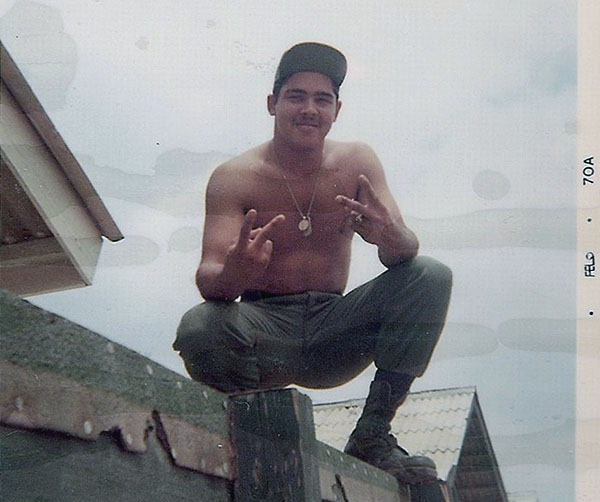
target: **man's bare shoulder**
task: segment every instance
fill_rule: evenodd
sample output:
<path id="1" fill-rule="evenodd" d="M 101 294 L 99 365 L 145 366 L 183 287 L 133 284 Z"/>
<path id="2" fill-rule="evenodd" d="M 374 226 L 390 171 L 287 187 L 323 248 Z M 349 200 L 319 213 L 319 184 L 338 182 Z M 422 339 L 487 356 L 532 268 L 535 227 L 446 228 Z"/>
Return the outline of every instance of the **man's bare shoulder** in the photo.
<path id="1" fill-rule="evenodd" d="M 379 169 L 381 165 L 374 150 L 367 143 L 356 141 L 349 142 L 331 141 L 327 141 L 327 146 L 330 157 L 334 164 L 342 164 L 347 168 L 354 168 L 369 171 L 372 169 Z"/>
<path id="2" fill-rule="evenodd" d="M 259 145 L 240 154 L 226 161 L 215 168 L 212 175 L 223 176 L 236 176 L 241 174 L 246 171 L 258 169 L 265 161 L 265 145 Z"/>
<path id="3" fill-rule="evenodd" d="M 338 156 L 347 156 L 364 155 L 368 154 L 373 155 L 375 151 L 366 143 L 358 141 L 342 141 L 326 140 L 326 149 L 332 154 Z"/>
<path id="4" fill-rule="evenodd" d="M 260 145 L 230 159 L 216 167 L 211 174 L 206 190 L 207 211 L 215 212 L 224 211 L 224 208 L 232 208 L 236 211 L 253 206 L 253 201 L 265 177 L 266 164 L 264 151 L 266 150 L 265 145 Z"/>
<path id="5" fill-rule="evenodd" d="M 226 161 L 215 168 L 211 175 L 211 179 L 209 185 L 217 185 L 221 183 L 225 183 L 230 186 L 233 184 L 243 184 L 248 177 L 254 173 L 263 169 L 265 164 L 265 153 L 266 149 L 265 145 L 259 145 L 240 154 Z"/>

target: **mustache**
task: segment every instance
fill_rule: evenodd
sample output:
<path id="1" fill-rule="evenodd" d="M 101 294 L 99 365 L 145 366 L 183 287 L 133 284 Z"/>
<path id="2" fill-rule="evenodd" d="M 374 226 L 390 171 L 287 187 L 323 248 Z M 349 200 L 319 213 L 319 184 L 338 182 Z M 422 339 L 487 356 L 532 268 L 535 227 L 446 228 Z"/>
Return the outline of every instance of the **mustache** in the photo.
<path id="1" fill-rule="evenodd" d="M 294 121 L 295 126 L 296 125 L 301 125 L 318 126 L 318 122 L 310 120 L 298 120 Z"/>

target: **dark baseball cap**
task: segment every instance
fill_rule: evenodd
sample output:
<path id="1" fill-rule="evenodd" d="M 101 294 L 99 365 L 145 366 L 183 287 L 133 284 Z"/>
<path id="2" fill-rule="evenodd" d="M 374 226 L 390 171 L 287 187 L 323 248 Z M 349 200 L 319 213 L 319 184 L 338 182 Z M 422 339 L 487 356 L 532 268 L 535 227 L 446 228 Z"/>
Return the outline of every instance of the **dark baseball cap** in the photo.
<path id="1" fill-rule="evenodd" d="M 284 83 L 294 73 L 306 71 L 317 72 L 325 75 L 332 80 L 334 91 L 337 96 L 339 88 L 345 77 L 347 69 L 347 64 L 345 56 L 338 50 L 330 46 L 324 44 L 313 42 L 305 42 L 293 46 L 283 54 L 277 69 L 274 82 L 273 93 L 277 94 Z"/>

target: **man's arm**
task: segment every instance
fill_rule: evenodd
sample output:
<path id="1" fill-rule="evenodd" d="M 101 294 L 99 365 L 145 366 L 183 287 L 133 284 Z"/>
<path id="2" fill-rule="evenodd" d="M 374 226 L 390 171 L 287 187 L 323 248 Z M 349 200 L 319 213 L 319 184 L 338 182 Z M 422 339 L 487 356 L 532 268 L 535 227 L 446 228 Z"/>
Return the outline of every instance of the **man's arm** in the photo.
<path id="1" fill-rule="evenodd" d="M 387 185 L 383 168 L 379 160 L 371 148 L 365 145 L 357 145 L 356 150 L 353 155 L 353 160 L 356 164 L 357 172 L 361 173 L 358 177 L 358 189 L 355 198 L 350 199 L 341 195 L 335 198 L 345 208 L 354 231 L 358 233 L 364 240 L 377 246 L 379 259 L 385 266 L 389 267 L 412 258 L 418 254 L 419 242 L 414 232 L 405 225 L 399 209 Z"/>
<path id="2" fill-rule="evenodd" d="M 243 205 L 243 194 L 239 185 L 239 178 L 234 171 L 226 166 L 219 166 L 212 175 L 206 190 L 206 210 L 203 242 L 202 259 L 196 274 L 196 284 L 203 297 L 208 300 L 221 300 L 232 301 L 247 289 L 252 289 L 254 284 L 262 277 L 271 260 L 273 244 L 269 237 L 274 228 L 286 218 L 279 214 L 262 227 L 254 228 L 258 213 L 253 208 L 244 214 Z"/>

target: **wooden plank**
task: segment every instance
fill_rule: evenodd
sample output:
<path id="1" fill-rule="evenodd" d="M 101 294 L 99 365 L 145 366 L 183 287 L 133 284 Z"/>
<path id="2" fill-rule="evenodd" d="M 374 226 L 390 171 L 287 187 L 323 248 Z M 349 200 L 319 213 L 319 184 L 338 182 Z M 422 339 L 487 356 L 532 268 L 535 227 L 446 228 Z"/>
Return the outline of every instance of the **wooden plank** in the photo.
<path id="1" fill-rule="evenodd" d="M 119 436 L 122 448 L 130 452 L 143 453 L 147 451 L 146 435 L 149 429 L 156 429 L 164 447 L 176 465 L 214 476 L 233 479 L 234 465 L 232 447 L 228 438 L 193 424 L 182 418 L 161 413 L 150 406 L 139 406 L 116 394 L 82 384 L 46 371 L 25 368 L 0 360 L 0 423 L 16 427 L 65 433 L 83 439 L 97 441 L 102 434 L 110 431 L 115 437 Z"/>
<path id="2" fill-rule="evenodd" d="M 435 481 L 411 486 L 410 490 L 411 492 L 411 502 L 451 502 L 449 491 L 444 481 L 438 479 Z M 481 499 L 481 501 L 485 500 L 491 502 L 491 499 Z"/>
<path id="3" fill-rule="evenodd" d="M 317 444 L 322 500 L 327 502 L 350 501 L 373 502 L 410 502 L 410 494 L 408 486 L 400 486 L 394 477 L 385 472 L 318 441 Z"/>
<path id="4" fill-rule="evenodd" d="M 0 287 L 22 297 L 36 295 L 58 291 L 62 291 L 87 285 L 66 255 L 62 254 L 42 257 L 32 262 L 23 262 L 17 265 L 0 266 Z"/>
<path id="5" fill-rule="evenodd" d="M 292 389 L 284 389 L 233 396 L 231 400 L 232 406 L 232 435 L 238 462 L 238 471 L 234 494 L 235 501 L 246 502 L 254 501 L 267 502 L 312 502 L 321 501 L 318 464 L 316 454 L 316 443 L 311 403 L 309 398 Z"/>
<path id="6" fill-rule="evenodd" d="M 54 237 L 8 245 L 1 245 L 0 250 L 0 287 L 20 296 L 26 296 L 63 290 L 85 286 L 85 283 Z"/>
<path id="7" fill-rule="evenodd" d="M 32 264 L 48 262 L 48 258 L 52 262 L 64 255 L 62 248 L 56 239 L 52 237 L 39 239 L 21 242 L 16 244 L 4 245 L 0 248 L 0 266 L 14 266 L 23 263 L 28 263 Z"/>
<path id="8" fill-rule="evenodd" d="M 148 451 L 143 454 L 134 454 L 123 451 L 119 444 L 119 440 L 110 434 L 102 434 L 97 441 L 87 441 L 51 432 L 31 431 L 10 427 L 0 426 L 0 447 L 2 451 L 2 464 L 0 468 L 0 500 L 15 502 L 57 501 L 64 502 L 94 502 L 98 501 L 123 502 L 139 501 L 150 502 L 230 502 L 231 481 L 176 467 L 162 447 L 154 429 L 148 432 Z"/>
<path id="9" fill-rule="evenodd" d="M 148 410 L 157 410 L 161 415 L 180 418 L 222 438 L 228 438 L 230 433 L 228 396 L 172 371 L 141 355 L 106 338 L 4 291 L 0 291 L 0 309 L 2 320 L 0 342 L 0 359 L 31 370 L 33 374 L 52 373 L 55 379 L 69 379 L 87 387 L 101 389 L 124 398 L 129 402 Z M 43 392 L 44 380 L 39 380 L 39 393 Z"/>

